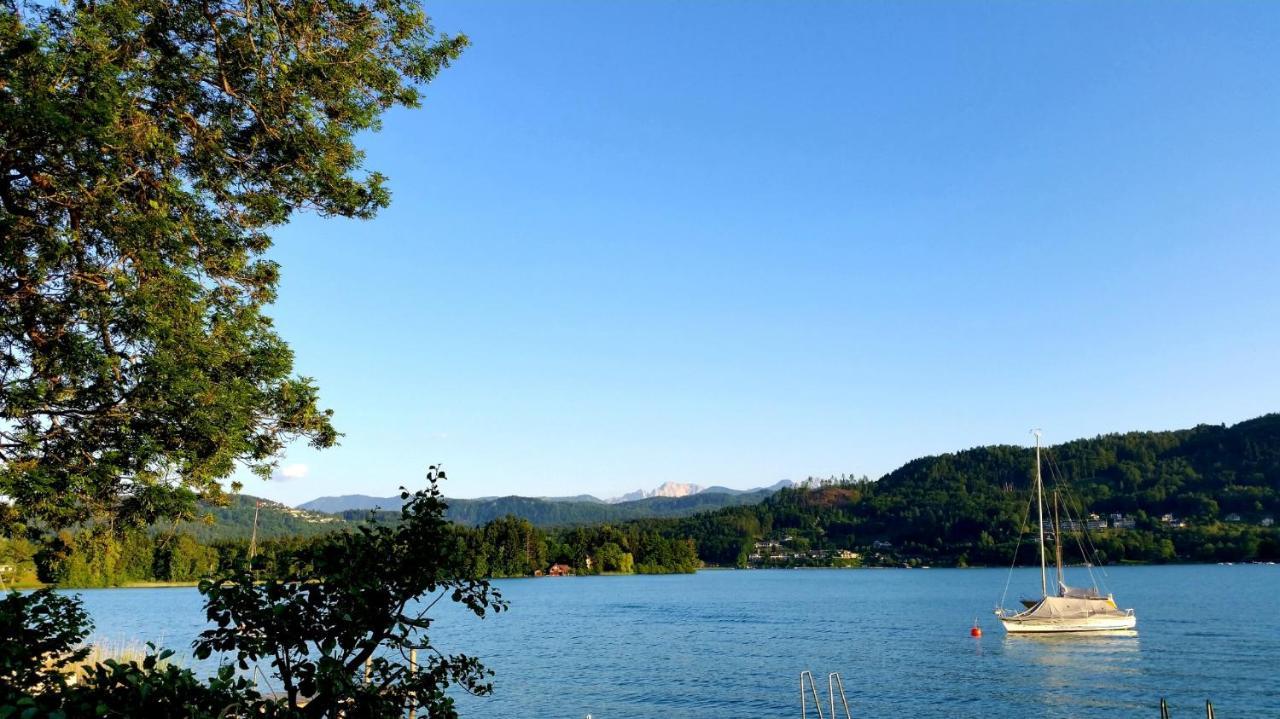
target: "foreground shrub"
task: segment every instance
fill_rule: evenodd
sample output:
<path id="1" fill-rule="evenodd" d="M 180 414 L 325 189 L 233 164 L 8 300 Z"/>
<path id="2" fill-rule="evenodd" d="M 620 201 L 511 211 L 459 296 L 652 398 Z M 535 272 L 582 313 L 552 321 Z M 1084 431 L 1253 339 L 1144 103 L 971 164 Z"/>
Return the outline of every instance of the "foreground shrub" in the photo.
<path id="1" fill-rule="evenodd" d="M 491 692 L 490 673 L 474 656 L 445 654 L 430 643 L 428 610 L 446 596 L 479 617 L 507 608 L 499 593 L 476 575 L 457 535 L 443 517 L 445 506 L 436 483 L 445 475 L 433 467 L 428 475 L 429 488 L 411 495 L 404 492 L 400 523 L 390 526 L 366 523 L 355 532 L 337 534 L 267 568 L 242 565 L 200 583 L 211 627 L 193 643 L 197 659 L 224 654 L 232 660 L 209 679 L 167 662 L 173 653 L 150 648 L 142 661 L 106 661 L 85 666 L 73 683 L 68 672 L 89 654 L 83 643 L 93 628 L 78 599 L 43 590 L 27 594 L 11 593 L 0 601 L 0 719 L 46 717 L 374 717 L 400 716 L 412 709 L 427 717 L 456 718 L 453 700 L 445 692 L 452 686 L 477 695 Z M 264 696 L 246 676 L 255 667 L 282 693 Z"/>

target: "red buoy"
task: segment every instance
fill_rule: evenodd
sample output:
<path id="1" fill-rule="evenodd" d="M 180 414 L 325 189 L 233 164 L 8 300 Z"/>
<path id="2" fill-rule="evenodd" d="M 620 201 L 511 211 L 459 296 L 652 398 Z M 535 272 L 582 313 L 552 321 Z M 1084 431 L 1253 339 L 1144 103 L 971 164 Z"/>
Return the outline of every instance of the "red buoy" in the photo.
<path id="1" fill-rule="evenodd" d="M 975 623 L 969 632 L 972 637 L 982 637 L 982 631 L 975 621 Z"/>

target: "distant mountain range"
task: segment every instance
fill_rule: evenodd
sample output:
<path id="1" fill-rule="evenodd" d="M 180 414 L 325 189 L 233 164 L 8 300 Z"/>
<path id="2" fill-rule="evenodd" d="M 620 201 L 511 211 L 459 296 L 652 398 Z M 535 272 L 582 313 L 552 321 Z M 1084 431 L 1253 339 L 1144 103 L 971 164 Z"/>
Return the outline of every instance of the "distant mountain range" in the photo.
<path id="1" fill-rule="evenodd" d="M 619 521 L 655 517 L 679 517 L 723 507 L 757 503 L 782 488 L 792 486 L 791 480 L 783 480 L 769 487 L 741 490 L 718 486 L 705 488 L 690 484 L 666 483 L 651 491 L 642 490 L 606 501 L 590 495 L 567 497 L 488 497 L 473 499 L 446 499 L 450 509 L 445 513 L 451 520 L 464 524 L 482 524 L 511 513 L 541 526 Z M 383 497 L 356 494 L 320 498 L 298 505 L 299 510 L 353 516 L 373 510 L 396 511 L 402 505 L 399 496 Z"/>

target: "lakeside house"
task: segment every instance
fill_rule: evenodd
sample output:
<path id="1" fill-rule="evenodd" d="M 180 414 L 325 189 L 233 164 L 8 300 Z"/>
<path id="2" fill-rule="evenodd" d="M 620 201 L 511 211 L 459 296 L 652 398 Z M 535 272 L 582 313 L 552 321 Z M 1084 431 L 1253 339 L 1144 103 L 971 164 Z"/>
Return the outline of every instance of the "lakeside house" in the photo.
<path id="1" fill-rule="evenodd" d="M 1115 529 L 1134 529 L 1136 525 L 1136 519 L 1126 514 L 1114 513 L 1110 515 L 1111 527 Z"/>
<path id="2" fill-rule="evenodd" d="M 1078 532 L 1084 529 L 1090 530 L 1113 529 L 1134 529 L 1136 525 L 1136 519 L 1127 514 L 1113 513 L 1106 520 L 1096 514 L 1091 514 L 1086 522 L 1068 519 L 1061 520 L 1060 525 L 1063 532 Z"/>
<path id="3" fill-rule="evenodd" d="M 546 575 L 554 577 L 559 576 L 569 576 L 573 574 L 572 568 L 566 564 L 555 564 L 550 567 Z"/>
<path id="4" fill-rule="evenodd" d="M 1224 518 L 1226 522 L 1237 523 L 1242 520 L 1242 516 L 1235 512 L 1229 514 Z"/>

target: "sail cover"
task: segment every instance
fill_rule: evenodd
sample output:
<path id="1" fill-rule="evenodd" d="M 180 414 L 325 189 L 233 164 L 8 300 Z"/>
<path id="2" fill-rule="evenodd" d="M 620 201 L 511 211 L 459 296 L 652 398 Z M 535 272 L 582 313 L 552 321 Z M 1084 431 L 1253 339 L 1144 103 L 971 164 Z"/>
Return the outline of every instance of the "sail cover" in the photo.
<path id="1" fill-rule="evenodd" d="M 1020 620 L 1033 619 L 1083 618 L 1100 615 L 1109 615 L 1122 616 L 1126 613 L 1119 609 L 1109 597 L 1077 597 L 1064 596 L 1060 597 L 1045 597 L 1039 604 L 1018 615 Z"/>

